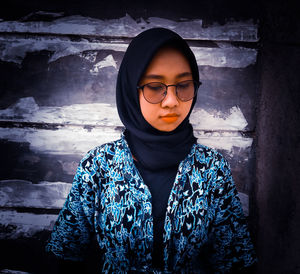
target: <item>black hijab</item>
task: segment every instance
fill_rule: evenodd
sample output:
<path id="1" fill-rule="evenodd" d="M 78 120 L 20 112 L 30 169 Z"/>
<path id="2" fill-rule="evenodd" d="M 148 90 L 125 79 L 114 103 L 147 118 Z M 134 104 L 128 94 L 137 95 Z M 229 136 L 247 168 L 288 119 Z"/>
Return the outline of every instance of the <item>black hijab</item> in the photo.
<path id="1" fill-rule="evenodd" d="M 197 141 L 193 134 L 193 130 L 192 126 L 189 122 L 189 117 L 196 101 L 196 96 L 194 99 L 189 114 L 176 129 L 170 132 L 166 132 L 160 131 L 151 126 L 144 118 L 140 109 L 139 96 L 137 86 L 146 69 L 154 55 L 162 46 L 170 45 L 180 50 L 186 57 L 189 62 L 194 80 L 199 81 L 199 75 L 198 68 L 195 57 L 188 45 L 179 35 L 170 30 L 162 28 L 152 28 L 141 33 L 132 40 L 125 54 L 120 67 L 117 80 L 116 97 L 117 107 L 120 118 L 126 129 L 124 134 L 132 153 L 140 164 L 151 171 L 178 165 L 188 154 L 192 146 Z"/>

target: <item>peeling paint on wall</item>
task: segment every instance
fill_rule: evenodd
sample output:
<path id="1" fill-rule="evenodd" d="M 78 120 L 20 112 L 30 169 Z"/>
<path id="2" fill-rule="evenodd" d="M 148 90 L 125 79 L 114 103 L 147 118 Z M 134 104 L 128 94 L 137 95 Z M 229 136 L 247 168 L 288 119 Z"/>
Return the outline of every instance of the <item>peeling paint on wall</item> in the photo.
<path id="1" fill-rule="evenodd" d="M 212 110 L 209 112 L 203 109 L 197 109 L 193 110 L 190 120 L 192 124 L 197 125 L 195 129 L 208 130 L 233 130 L 242 131 L 248 124 L 241 110 L 238 106 L 235 106 L 230 109 L 228 114 L 218 111 Z"/>
<path id="2" fill-rule="evenodd" d="M 117 65 L 116 62 L 111 54 L 110 54 L 101 61 L 95 64 L 91 70 L 90 71 L 91 74 L 93 75 L 97 75 L 99 72 L 101 68 L 109 67 L 111 66 L 117 69 Z"/>
<path id="3" fill-rule="evenodd" d="M 128 46 L 128 43 L 114 43 L 92 42 L 85 40 L 74 42 L 67 38 L 66 39 L 41 37 L 24 39 L 22 38 L 17 39 L 15 38 L 0 38 L 0 45 L 2 49 L 0 53 L 0 59 L 3 61 L 21 64 L 27 53 L 45 50 L 53 53 L 47 62 L 51 63 L 63 57 L 71 55 L 77 55 L 83 58 L 87 59 L 91 62 L 95 62 L 96 58 L 92 55 L 88 56 L 83 52 L 88 51 L 111 50 L 125 52 Z M 258 50 L 240 47 L 239 48 L 231 46 L 225 49 L 198 47 L 191 47 L 195 55 L 198 65 L 201 66 L 207 65 L 215 67 L 224 67 L 241 68 L 246 67 L 255 63 L 257 56 L 257 51 Z"/>

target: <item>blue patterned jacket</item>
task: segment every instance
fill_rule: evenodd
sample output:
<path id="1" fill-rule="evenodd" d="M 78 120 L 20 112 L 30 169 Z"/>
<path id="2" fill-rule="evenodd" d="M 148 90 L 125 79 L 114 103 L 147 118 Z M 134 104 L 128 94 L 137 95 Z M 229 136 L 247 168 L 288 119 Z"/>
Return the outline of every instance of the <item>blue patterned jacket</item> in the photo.
<path id="1" fill-rule="evenodd" d="M 82 260 L 91 240 L 91 235 L 96 234 L 100 248 L 104 250 L 103 267 L 102 272 L 125 273 L 132 272 L 153 272 L 151 261 L 151 255 L 153 240 L 153 224 L 151 198 L 150 191 L 143 181 L 135 165 L 126 140 L 123 135 L 120 140 L 97 147 L 89 152 L 81 161 L 77 170 L 72 187 L 55 225 L 46 250 L 53 252 L 58 257 L 71 260 Z M 207 269 L 212 269 L 214 273 L 228 273 L 234 266 L 238 269 L 252 265 L 255 260 L 254 250 L 249 235 L 246 222 L 228 164 L 221 154 L 214 150 L 199 144 L 195 144 L 186 158 L 180 163 L 175 181 L 169 197 L 164 227 L 164 251 L 165 273 L 208 273 Z"/>

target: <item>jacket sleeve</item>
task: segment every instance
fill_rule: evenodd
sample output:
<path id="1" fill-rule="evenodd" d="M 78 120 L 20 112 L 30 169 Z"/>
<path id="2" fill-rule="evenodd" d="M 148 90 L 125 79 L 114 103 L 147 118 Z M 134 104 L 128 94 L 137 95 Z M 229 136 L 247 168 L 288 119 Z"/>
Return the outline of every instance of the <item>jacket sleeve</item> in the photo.
<path id="1" fill-rule="evenodd" d="M 242 270 L 251 266 L 255 263 L 256 257 L 248 229 L 247 224 L 234 182 L 233 181 L 229 165 L 225 159 L 220 154 L 219 156 L 216 172 L 215 183 L 215 195 L 216 199 L 215 218 L 212 225 L 211 236 L 213 247 L 212 265 L 214 266 L 216 273 L 242 273 Z"/>
<path id="2" fill-rule="evenodd" d="M 93 164 L 93 157 L 88 154 L 80 163 L 77 169 L 71 189 L 55 224 L 49 241 L 46 247 L 46 251 L 51 252 L 62 260 L 83 261 L 94 231 L 93 226 L 94 207 L 95 193 L 93 188 L 95 177 L 96 172 L 95 164 Z"/>

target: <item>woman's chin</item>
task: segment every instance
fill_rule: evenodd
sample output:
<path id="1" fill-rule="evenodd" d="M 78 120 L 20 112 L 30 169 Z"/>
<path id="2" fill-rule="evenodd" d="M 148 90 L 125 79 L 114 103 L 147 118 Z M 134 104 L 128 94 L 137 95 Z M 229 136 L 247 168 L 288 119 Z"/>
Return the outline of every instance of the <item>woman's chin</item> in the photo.
<path id="1" fill-rule="evenodd" d="M 170 132 L 175 130 L 178 126 L 177 124 L 165 124 L 167 125 L 163 125 L 155 127 L 157 130 L 164 132 Z"/>

